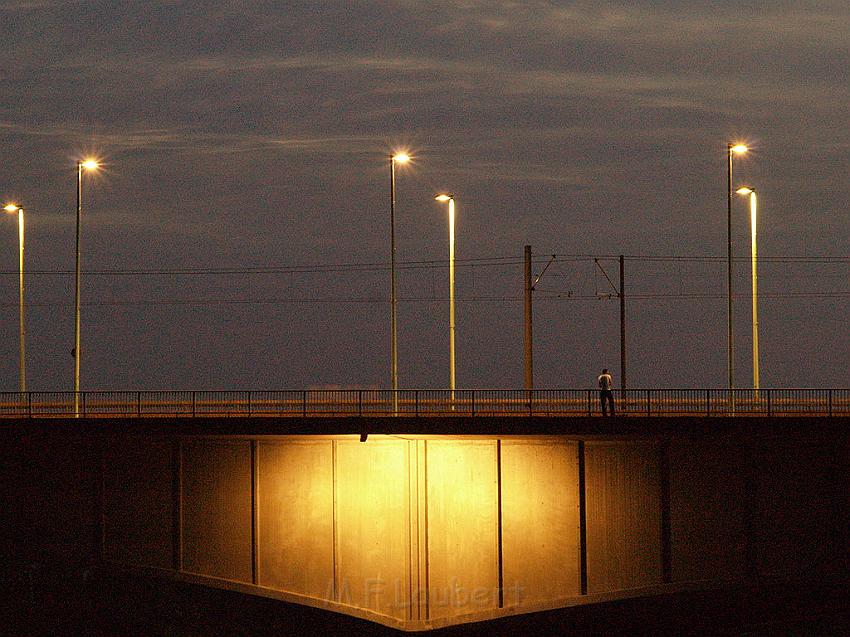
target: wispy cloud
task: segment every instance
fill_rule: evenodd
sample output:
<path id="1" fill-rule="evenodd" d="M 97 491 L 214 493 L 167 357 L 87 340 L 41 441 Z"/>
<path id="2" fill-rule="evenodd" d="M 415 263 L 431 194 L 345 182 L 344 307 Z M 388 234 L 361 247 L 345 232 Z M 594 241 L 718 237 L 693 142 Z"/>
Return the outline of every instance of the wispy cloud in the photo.
<path id="1" fill-rule="evenodd" d="M 22 125 L 12 122 L 0 121 L 0 131 L 14 135 L 50 138 L 71 146 L 92 145 L 118 151 L 167 149 L 208 154 L 231 154 L 246 153 L 261 150 L 275 150 L 309 152 L 325 152 L 332 149 L 335 153 L 364 153 L 364 145 L 381 143 L 382 137 L 361 135 L 343 136 L 330 134 L 326 136 L 306 137 L 288 137 L 247 134 L 222 134 L 176 129 L 125 129 L 93 133 L 84 127 Z"/>
<path id="2" fill-rule="evenodd" d="M 481 31 L 519 37 L 533 35 L 535 41 L 568 37 L 578 39 L 589 38 L 618 43 L 639 43 L 643 45 L 670 45 L 680 47 L 733 41 L 745 46 L 763 47 L 817 42 L 818 46 L 828 46 L 847 50 L 850 36 L 850 20 L 850 7 L 844 2 L 820 2 L 813 6 L 803 6 L 791 0 L 771 2 L 759 7 L 748 7 L 746 11 L 736 2 L 723 3 L 646 1 L 626 2 L 578 2 L 566 3 L 532 0 L 527 2 L 450 0 L 438 3 L 441 9 L 435 9 L 433 15 L 443 14 L 445 18 L 438 22 L 440 32 Z M 402 2 L 412 12 L 418 10 L 409 2 Z"/>

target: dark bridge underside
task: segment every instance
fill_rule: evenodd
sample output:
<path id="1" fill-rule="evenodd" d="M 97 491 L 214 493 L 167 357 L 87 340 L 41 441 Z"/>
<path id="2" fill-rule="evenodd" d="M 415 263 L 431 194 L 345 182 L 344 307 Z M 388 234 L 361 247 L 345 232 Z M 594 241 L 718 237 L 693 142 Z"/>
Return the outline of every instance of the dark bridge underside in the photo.
<path id="1" fill-rule="evenodd" d="M 701 435 L 754 435 L 805 434 L 819 432 L 824 435 L 846 433 L 850 424 L 849 416 L 747 417 L 716 417 L 682 416 L 648 417 L 635 416 L 606 418 L 581 416 L 518 416 L 459 416 L 417 417 L 413 416 L 281 417 L 210 416 L 138 418 L 126 417 L 68 418 L 29 418 L 0 420 L 0 432 L 9 438 L 25 438 L 30 436 L 171 435 L 239 435 L 250 436 L 273 435 L 308 435 L 387 434 L 498 436 L 555 436 L 588 437 L 602 436 L 659 437 Z"/>
<path id="2" fill-rule="evenodd" d="M 262 441 L 295 436 L 309 440 L 344 440 L 351 446 L 367 434 L 366 446 L 387 436 L 427 440 L 532 441 L 559 440 L 582 449 L 621 441 L 657 451 L 659 478 L 660 560 L 659 585 L 669 593 L 697 581 L 716 589 L 725 579 L 748 583 L 743 589 L 756 596 L 777 582 L 794 581 L 799 589 L 830 591 L 834 582 L 847 579 L 850 517 L 847 485 L 850 450 L 850 418 L 777 418 L 641 418 L 461 417 L 415 418 L 406 417 L 290 418 L 124 418 L 3 420 L 0 424 L 2 508 L 8 515 L 8 540 L 3 542 L 4 582 L 25 589 L 18 574 L 36 568 L 45 573 L 78 563 L 75 574 L 101 562 L 104 540 L 104 464 L 128 444 L 183 445 L 202 450 L 210 436 L 224 440 Z M 582 586 L 587 587 L 587 572 L 582 574 Z M 163 591 L 177 584 L 162 585 Z"/>

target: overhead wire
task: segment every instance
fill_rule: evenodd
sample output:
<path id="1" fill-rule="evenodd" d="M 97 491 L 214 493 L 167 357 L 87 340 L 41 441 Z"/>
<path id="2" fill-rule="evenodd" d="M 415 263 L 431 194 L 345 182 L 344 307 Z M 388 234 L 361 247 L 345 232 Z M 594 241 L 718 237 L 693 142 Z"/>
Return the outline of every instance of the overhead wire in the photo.
<path id="1" fill-rule="evenodd" d="M 81 303 L 86 307 L 157 306 L 204 306 L 227 305 L 278 305 L 312 303 L 323 304 L 388 304 L 390 299 L 371 297 L 308 297 L 310 298 L 222 299 L 151 299 L 94 301 Z M 719 293 L 680 293 L 643 293 L 630 295 L 629 300 L 676 300 L 727 299 L 726 295 Z M 615 293 L 598 294 L 543 294 L 535 297 L 535 301 L 565 301 L 614 300 L 618 297 Z M 761 298 L 850 298 L 850 291 L 830 291 L 828 292 L 798 292 L 760 293 Z M 477 303 L 484 302 L 495 302 L 518 303 L 524 300 L 522 296 L 495 295 L 491 296 L 476 296 L 455 298 L 457 302 Z M 448 302 L 448 297 L 426 296 L 397 298 L 399 303 L 421 303 Z M 30 307 L 71 307 L 72 303 L 56 302 L 35 302 L 26 304 Z M 18 303 L 0 302 L 0 307 L 17 307 Z M 741 299 L 750 298 L 744 294 L 735 294 L 732 298 Z"/>
<path id="2" fill-rule="evenodd" d="M 382 262 L 363 262 L 359 263 L 319 263 L 306 265 L 202 268 L 104 269 L 83 271 L 86 276 L 159 276 L 303 274 L 332 274 L 388 271 L 390 264 Z M 377 297 L 330 297 L 309 297 L 229 299 L 225 298 L 109 300 L 85 303 L 88 307 L 106 306 L 223 305 L 329 303 L 381 304 L 389 300 Z M 624 260 L 648 263 L 675 262 L 725 263 L 727 257 L 707 255 L 623 255 Z M 775 256 L 760 256 L 758 261 L 766 263 L 825 264 L 850 263 L 850 256 L 779 255 Z M 607 299 L 618 298 L 618 293 L 613 282 L 608 278 L 613 293 L 578 294 L 572 291 L 563 292 L 547 289 L 536 289 L 535 299 L 542 301 Z M 680 292 L 651 292 L 629 293 L 629 300 L 671 299 L 676 300 L 703 299 L 724 299 L 727 295 L 716 292 Z M 474 274 L 475 268 L 516 266 L 524 263 L 524 259 L 512 255 L 455 259 L 456 267 L 471 267 Z M 552 254 L 534 260 L 539 264 L 589 262 L 594 271 L 600 260 L 619 260 L 620 255 Z M 783 292 L 760 292 L 761 298 L 842 298 L 850 296 L 850 291 L 838 290 Z M 448 259 L 398 261 L 399 269 L 417 269 L 444 268 L 448 266 Z M 522 296 L 502 295 L 474 295 L 467 297 L 457 297 L 458 302 L 513 302 L 522 300 Z M 399 298 L 399 303 L 440 302 L 448 300 L 433 294 L 429 296 Z M 71 275 L 74 271 L 58 270 L 28 270 L 27 275 Z M 65 302 L 28 302 L 29 307 L 65 307 Z M 0 274 L 19 275 L 18 269 L 10 271 L 0 271 Z M 549 277 L 565 277 L 570 275 L 553 272 Z M 748 256 L 732 259 L 741 262 L 749 262 Z M 14 303 L 0 303 L 0 307 L 11 307 Z M 744 294 L 734 298 L 745 298 Z"/>
<path id="3" fill-rule="evenodd" d="M 305 265 L 279 266 L 188 268 L 155 268 L 149 269 L 135 268 L 125 269 L 117 268 L 84 270 L 84 274 L 88 276 L 207 275 L 278 274 L 364 272 L 389 270 L 389 262 L 364 262 L 360 263 L 322 263 Z M 728 257 L 705 255 L 624 255 L 624 260 L 636 262 L 685 262 L 725 263 Z M 781 255 L 777 256 L 759 255 L 759 263 L 850 263 L 850 256 L 795 256 Z M 455 258 L 455 267 L 469 267 L 521 265 L 525 262 L 519 256 L 497 256 L 493 257 Z M 594 255 L 588 254 L 566 255 L 554 254 L 533 260 L 534 263 L 546 263 L 553 258 L 558 262 L 605 260 L 618 260 L 620 255 Z M 448 268 L 448 259 L 397 261 L 398 269 Z M 27 275 L 74 275 L 74 270 L 44 269 L 29 269 Z M 19 269 L 0 271 L 0 275 L 19 275 Z M 749 262 L 751 257 L 733 257 L 734 262 Z"/>

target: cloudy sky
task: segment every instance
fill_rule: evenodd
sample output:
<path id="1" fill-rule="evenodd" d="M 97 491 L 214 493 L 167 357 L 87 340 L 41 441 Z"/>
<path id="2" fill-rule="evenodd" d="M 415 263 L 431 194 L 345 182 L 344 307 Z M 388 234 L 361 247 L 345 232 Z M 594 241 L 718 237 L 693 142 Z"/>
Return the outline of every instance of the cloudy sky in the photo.
<path id="1" fill-rule="evenodd" d="M 389 152 L 405 148 L 415 161 L 398 172 L 399 360 L 401 387 L 448 386 L 448 251 L 445 209 L 432 196 L 444 189 L 457 195 L 458 387 L 522 387 L 522 246 L 532 245 L 538 275 L 556 255 L 540 281 L 535 302 L 535 384 L 539 387 L 587 387 L 603 365 L 619 374 L 619 321 L 617 254 L 626 255 L 629 386 L 723 387 L 726 382 L 726 142 L 744 140 L 754 151 L 736 162 L 736 183 L 750 183 L 759 191 L 761 386 L 850 386 L 848 205 L 850 152 L 850 6 L 845 0 L 748 2 L 714 1 L 551 2 L 385 0 L 370 2 L 152 2 L 0 0 L 4 42 L 0 59 L 0 195 L 27 205 L 28 380 L 30 390 L 72 389 L 75 160 L 90 153 L 102 159 L 105 170 L 84 179 L 82 389 L 389 387 Z M 14 219 L 6 217 L 0 235 L 0 390 L 17 389 L 17 250 Z M 749 225 L 745 200 L 736 197 L 734 214 L 736 368 L 739 386 L 751 384 Z"/>

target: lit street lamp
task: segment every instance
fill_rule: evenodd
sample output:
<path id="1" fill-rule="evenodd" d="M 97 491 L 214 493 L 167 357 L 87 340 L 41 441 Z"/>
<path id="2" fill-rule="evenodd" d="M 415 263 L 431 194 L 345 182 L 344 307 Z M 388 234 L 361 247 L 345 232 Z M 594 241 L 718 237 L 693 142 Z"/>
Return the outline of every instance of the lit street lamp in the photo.
<path id="1" fill-rule="evenodd" d="M 391 201 L 390 212 L 391 256 L 391 372 L 392 394 L 392 406 L 394 415 L 398 414 L 398 375 L 397 352 L 397 309 L 396 286 L 396 256 L 394 219 L 395 215 L 395 177 L 396 163 L 402 164 L 410 161 L 409 155 L 403 152 L 390 155 L 390 197 Z"/>
<path id="2" fill-rule="evenodd" d="M 757 267 L 757 198 L 755 189 L 745 186 L 738 189 L 736 193 L 744 196 L 750 195 L 751 245 L 752 294 L 752 328 L 753 386 L 756 391 L 755 395 L 758 399 L 759 379 L 758 325 Z"/>
<path id="3" fill-rule="evenodd" d="M 17 214 L 18 218 L 19 250 L 19 353 L 20 357 L 19 366 L 19 390 L 22 394 L 26 392 L 25 349 L 25 315 L 24 290 L 24 208 L 14 203 L 10 203 L 4 206 L 4 211 L 10 214 Z"/>
<path id="4" fill-rule="evenodd" d="M 455 360 L 455 286 L 454 263 L 455 241 L 455 203 L 453 195 L 443 194 L 435 196 L 435 200 L 443 203 L 448 202 L 448 206 L 449 218 L 448 222 L 449 228 L 449 291 L 450 303 L 449 322 L 450 344 L 450 385 L 452 409 L 454 406 L 456 383 Z"/>
<path id="5" fill-rule="evenodd" d="M 80 366 L 81 357 L 80 340 L 80 330 L 81 322 L 80 318 L 81 282 L 81 228 L 82 206 L 82 176 L 84 170 L 91 172 L 99 169 L 99 163 L 93 159 L 77 160 L 77 197 L 76 230 L 75 301 L 75 340 L 73 354 L 75 363 L 74 382 L 74 415 L 79 418 Z"/>
<path id="6" fill-rule="evenodd" d="M 748 153 L 747 145 L 727 143 L 727 157 L 728 161 L 727 182 L 728 205 L 727 210 L 727 269 L 728 279 L 727 283 L 728 301 L 728 331 L 727 335 L 728 347 L 728 386 L 730 393 L 730 398 L 734 404 L 734 399 L 731 394 L 734 389 L 734 357 L 733 334 L 733 288 L 732 265 L 732 191 L 733 156 Z"/>

